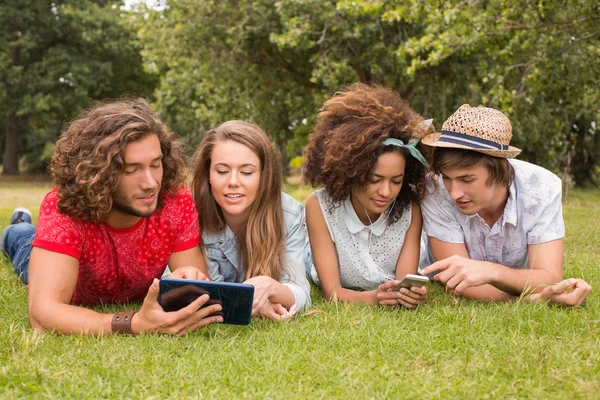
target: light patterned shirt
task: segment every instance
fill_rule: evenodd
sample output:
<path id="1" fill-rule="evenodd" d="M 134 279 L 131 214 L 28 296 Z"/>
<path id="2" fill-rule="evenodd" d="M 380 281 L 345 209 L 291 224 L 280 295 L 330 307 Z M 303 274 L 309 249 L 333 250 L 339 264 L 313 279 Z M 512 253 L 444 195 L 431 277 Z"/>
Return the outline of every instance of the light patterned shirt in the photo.
<path id="1" fill-rule="evenodd" d="M 509 160 L 515 171 L 515 177 L 509 189 L 509 196 L 503 214 L 491 228 L 478 214 L 468 215 L 460 213 L 444 186 L 441 176 L 435 176 L 427 181 L 425 198 L 421 206 L 423 217 L 423 228 L 427 236 L 449 243 L 465 243 L 470 259 L 488 261 L 514 268 L 529 268 L 527 256 L 528 246 L 547 242 L 562 238 L 565 234 L 561 200 L 562 184 L 558 177 L 546 169 L 523 161 Z M 429 257 L 421 257 L 420 270 L 434 261 L 429 250 Z"/>
<path id="2" fill-rule="evenodd" d="M 379 285 L 395 278 L 396 266 L 404 241 L 406 233 L 411 224 L 412 214 L 412 205 L 407 206 L 401 217 L 392 223 L 388 224 L 389 213 L 385 212 L 369 226 L 363 224 L 354 210 L 350 197 L 336 207 L 332 205 L 331 197 L 324 189 L 320 189 L 315 192 L 332 240 L 335 245 L 341 286 L 345 288 L 368 290 L 376 289 Z M 311 267 L 311 278 L 315 283 L 320 284 L 315 267 Z"/>

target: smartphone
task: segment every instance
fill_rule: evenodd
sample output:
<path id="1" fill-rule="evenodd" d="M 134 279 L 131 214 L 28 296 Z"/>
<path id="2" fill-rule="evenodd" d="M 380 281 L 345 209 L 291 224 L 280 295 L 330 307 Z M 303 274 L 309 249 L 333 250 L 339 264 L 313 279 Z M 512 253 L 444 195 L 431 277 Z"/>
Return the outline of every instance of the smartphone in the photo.
<path id="1" fill-rule="evenodd" d="M 406 288 L 409 288 L 413 286 L 420 287 L 424 286 L 430 282 L 429 278 L 425 276 L 418 275 L 412 274 L 407 274 L 400 282 L 399 286 L 397 287 L 402 288 L 402 287 Z"/>
<path id="2" fill-rule="evenodd" d="M 251 319 L 254 290 L 254 286 L 246 284 L 223 282 L 204 281 L 165 277 L 160 279 L 160 286 L 158 302 L 166 312 L 175 311 L 185 307 L 204 294 L 209 294 L 210 300 L 202 306 L 205 307 L 214 304 L 222 304 L 222 311 L 218 314 L 223 316 L 223 323 L 237 325 L 248 325 Z"/>

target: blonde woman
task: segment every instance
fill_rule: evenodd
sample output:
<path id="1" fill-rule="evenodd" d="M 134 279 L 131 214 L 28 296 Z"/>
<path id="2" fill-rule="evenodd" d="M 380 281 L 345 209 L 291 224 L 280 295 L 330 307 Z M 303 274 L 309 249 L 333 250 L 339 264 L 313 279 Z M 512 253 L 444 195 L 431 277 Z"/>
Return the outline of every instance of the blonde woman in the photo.
<path id="1" fill-rule="evenodd" d="M 307 256 L 303 206 L 290 196 L 282 192 L 283 182 L 282 170 L 278 154 L 264 131 L 254 124 L 241 121 L 230 121 L 206 132 L 194 158 L 195 164 L 192 188 L 201 223 L 200 228 L 210 277 L 215 281 L 242 282 L 255 286 L 253 315 L 278 320 L 291 317 L 295 312 L 310 304 L 310 289 L 306 274 L 305 260 Z"/>

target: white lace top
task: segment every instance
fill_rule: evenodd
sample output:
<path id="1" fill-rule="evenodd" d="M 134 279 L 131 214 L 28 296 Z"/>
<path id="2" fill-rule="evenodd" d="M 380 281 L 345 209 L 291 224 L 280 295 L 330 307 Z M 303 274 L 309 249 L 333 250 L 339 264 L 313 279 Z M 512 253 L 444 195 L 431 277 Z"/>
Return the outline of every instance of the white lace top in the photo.
<path id="1" fill-rule="evenodd" d="M 382 213 L 379 218 L 369 226 L 365 226 L 360 220 L 353 207 L 349 196 L 341 205 L 332 206 L 331 198 L 323 188 L 315 191 L 331 237 L 335 245 L 341 284 L 344 288 L 371 290 L 375 289 L 381 284 L 391 279 L 395 279 L 396 266 L 404 241 L 405 236 L 411 222 L 412 206 L 408 207 L 397 221 L 388 225 L 387 217 L 388 213 Z M 319 284 L 318 276 L 314 265 L 311 269 L 311 277 L 314 282 Z"/>

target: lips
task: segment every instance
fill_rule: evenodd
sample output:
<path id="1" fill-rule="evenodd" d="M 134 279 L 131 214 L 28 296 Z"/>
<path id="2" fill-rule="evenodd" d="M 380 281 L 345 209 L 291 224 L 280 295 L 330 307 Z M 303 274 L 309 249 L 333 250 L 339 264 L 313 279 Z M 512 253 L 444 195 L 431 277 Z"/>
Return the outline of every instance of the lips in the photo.
<path id="1" fill-rule="evenodd" d="M 223 195 L 225 199 L 225 201 L 229 204 L 236 204 L 242 201 L 242 200 L 245 196 L 243 194 L 239 193 L 229 193 Z"/>
<path id="2" fill-rule="evenodd" d="M 156 193 L 154 193 L 144 196 L 139 197 L 136 199 L 145 203 L 150 203 L 154 201 Z"/>
<path id="3" fill-rule="evenodd" d="M 471 201 L 455 201 L 455 203 L 459 208 L 463 209 L 467 207 L 471 204 Z"/>
<path id="4" fill-rule="evenodd" d="M 386 200 L 373 199 L 372 201 L 376 206 L 380 207 L 384 207 L 390 203 L 388 202 L 390 201 Z"/>

